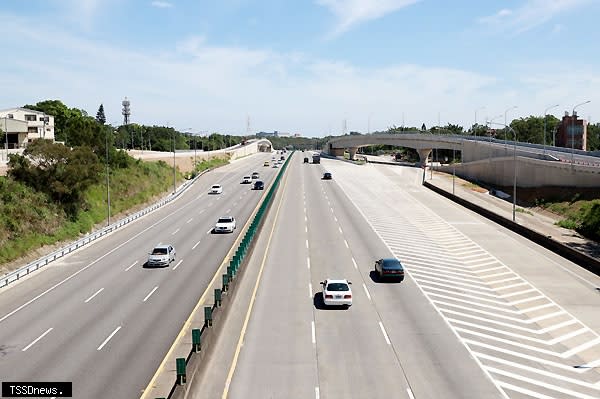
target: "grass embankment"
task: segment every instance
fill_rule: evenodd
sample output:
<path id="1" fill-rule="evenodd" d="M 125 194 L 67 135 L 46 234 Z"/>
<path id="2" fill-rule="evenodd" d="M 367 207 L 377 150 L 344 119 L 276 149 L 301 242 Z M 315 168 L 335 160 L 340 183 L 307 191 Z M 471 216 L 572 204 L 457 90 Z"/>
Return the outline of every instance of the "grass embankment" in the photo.
<path id="1" fill-rule="evenodd" d="M 65 240 L 74 240 L 84 233 L 90 232 L 96 224 L 106 220 L 107 213 L 106 198 L 106 185 L 102 183 L 96 184 L 85 192 L 85 208 L 80 210 L 75 218 L 70 219 L 59 204 L 52 202 L 47 196 L 9 178 L 0 176 L 0 265 L 17 259 L 45 245 L 50 245 Z M 138 160 L 131 163 L 128 168 L 111 170 L 110 181 L 111 214 L 115 215 L 142 204 L 146 203 L 156 196 L 168 192 L 173 186 L 173 168 L 162 161 L 156 162 L 143 162 Z M 229 163 L 227 159 L 213 159 L 197 163 L 197 172 Z M 177 180 L 182 181 L 182 175 L 177 172 Z M 1 274 L 7 270 L 0 270 Z"/>
<path id="2" fill-rule="evenodd" d="M 559 226 L 577 231 L 583 235 L 593 240 L 600 241 L 600 198 L 593 200 L 582 200 L 548 203 L 543 205 L 543 207 L 556 214 L 566 218 L 557 223 Z"/>

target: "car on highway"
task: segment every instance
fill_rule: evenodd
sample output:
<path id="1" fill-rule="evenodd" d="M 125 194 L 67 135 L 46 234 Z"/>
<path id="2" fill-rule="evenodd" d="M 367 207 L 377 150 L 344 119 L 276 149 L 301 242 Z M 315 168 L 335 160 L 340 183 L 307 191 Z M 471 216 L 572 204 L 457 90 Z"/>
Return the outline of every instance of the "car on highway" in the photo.
<path id="1" fill-rule="evenodd" d="M 251 178 L 254 179 L 259 179 L 259 173 L 257 172 L 253 172 Z"/>
<path id="2" fill-rule="evenodd" d="M 241 184 L 250 184 L 251 182 L 251 176 L 244 176 L 241 182 Z"/>
<path id="3" fill-rule="evenodd" d="M 223 216 L 218 219 L 214 227 L 213 232 L 216 233 L 233 233 L 233 232 L 236 228 L 236 221 L 234 217 L 232 216 Z"/>
<path id="4" fill-rule="evenodd" d="M 219 184 L 216 184 L 212 185 L 209 191 L 209 194 L 221 194 L 223 190 L 222 186 Z"/>
<path id="5" fill-rule="evenodd" d="M 273 168 L 279 168 L 279 164 L 278 163 L 274 163 L 273 166 Z"/>
<path id="6" fill-rule="evenodd" d="M 264 182 L 260 180 L 259 180 L 254 183 L 253 188 L 255 190 L 264 190 Z"/>
<path id="7" fill-rule="evenodd" d="M 264 167 L 269 167 L 270 166 L 269 161 L 265 161 L 263 164 Z"/>
<path id="8" fill-rule="evenodd" d="M 309 163 L 309 161 L 308 157 L 304 157 L 303 163 L 304 162 L 305 163 Z"/>
<path id="9" fill-rule="evenodd" d="M 332 178 L 332 174 L 329 172 L 325 172 L 322 179 L 325 180 L 331 180 Z"/>
<path id="10" fill-rule="evenodd" d="M 156 246 L 148 255 L 147 264 L 148 267 L 163 266 L 167 266 L 175 260 L 176 252 L 172 245 L 165 244 L 161 244 Z"/>
<path id="11" fill-rule="evenodd" d="M 394 258 L 383 258 L 375 261 L 374 270 L 377 275 L 380 279 L 396 279 L 403 282 L 404 276 L 404 267 L 398 259 Z"/>
<path id="12" fill-rule="evenodd" d="M 285 156 L 282 155 L 280 158 L 280 162 L 281 161 L 285 160 Z"/>
<path id="13" fill-rule="evenodd" d="M 352 283 L 344 279 L 327 279 L 319 283 L 323 286 L 322 290 L 323 302 L 325 306 L 341 306 L 350 307 L 352 304 L 352 291 L 350 287 Z"/>

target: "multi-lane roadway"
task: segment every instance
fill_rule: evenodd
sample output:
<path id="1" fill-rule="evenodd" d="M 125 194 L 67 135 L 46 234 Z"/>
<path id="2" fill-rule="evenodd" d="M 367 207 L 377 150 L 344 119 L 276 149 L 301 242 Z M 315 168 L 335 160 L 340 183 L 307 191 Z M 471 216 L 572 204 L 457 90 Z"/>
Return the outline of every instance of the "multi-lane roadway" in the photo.
<path id="1" fill-rule="evenodd" d="M 243 226 L 258 203 L 264 191 L 252 191 L 249 184 L 240 184 L 242 177 L 257 170 L 268 186 L 279 169 L 263 167 L 263 161 L 271 159 L 271 154 L 256 154 L 205 174 L 175 201 L 87 247 L 60 260 L 22 281 L 0 291 L 0 380 L 5 381 L 67 381 L 73 383 L 73 398 L 137 398 L 146 386 L 212 277 L 230 249 L 241 228 L 231 234 L 215 235 L 210 232 L 218 217 L 228 215 L 236 217 L 239 227 Z M 152 269 L 143 267 L 149 252 L 158 243 L 173 244 L 177 252 L 176 260 L 169 267 Z M 209 186 L 217 183 L 224 187 L 221 195 L 208 195 Z"/>
<path id="2" fill-rule="evenodd" d="M 239 299 L 202 377 L 193 390 L 196 398 L 484 398 L 600 398 L 600 345 L 598 312 L 600 304 L 595 287 L 600 286 L 600 279 L 582 269 L 421 187 L 420 168 L 374 165 L 360 166 L 324 159 L 321 165 L 302 164 L 302 157 L 294 156 L 244 277 L 254 279 L 245 289 L 248 300 Z M 353 282 L 353 306 L 349 309 L 326 309 L 321 302 L 319 282 L 327 278 L 345 278 Z M 402 260 L 408 275 L 403 283 L 382 283 L 371 273 L 375 259 L 394 256 Z M 320 180 L 324 170 L 334 173 L 331 181 Z"/>

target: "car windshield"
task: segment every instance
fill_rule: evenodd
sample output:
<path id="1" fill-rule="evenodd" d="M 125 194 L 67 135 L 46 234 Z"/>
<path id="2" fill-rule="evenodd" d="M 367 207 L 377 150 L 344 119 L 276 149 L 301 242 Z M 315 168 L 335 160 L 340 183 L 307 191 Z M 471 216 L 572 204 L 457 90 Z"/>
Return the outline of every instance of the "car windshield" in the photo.
<path id="1" fill-rule="evenodd" d="M 217 223 L 228 223 L 232 222 L 232 218 L 226 217 L 221 217 L 223 218 L 219 218 Z"/>
<path id="2" fill-rule="evenodd" d="M 213 189 L 217 189 L 221 187 L 218 185 L 213 185 L 212 187 Z"/>
<path id="3" fill-rule="evenodd" d="M 384 259 L 382 263 L 383 268 L 391 270 L 401 270 L 403 269 L 401 264 L 398 260 L 394 259 Z"/>
<path id="4" fill-rule="evenodd" d="M 345 283 L 329 283 L 327 286 L 326 290 L 329 291 L 349 291 L 349 286 Z"/>
<path id="5" fill-rule="evenodd" d="M 167 248 L 154 248 L 153 252 L 152 250 L 152 255 L 166 255 L 167 253 Z"/>

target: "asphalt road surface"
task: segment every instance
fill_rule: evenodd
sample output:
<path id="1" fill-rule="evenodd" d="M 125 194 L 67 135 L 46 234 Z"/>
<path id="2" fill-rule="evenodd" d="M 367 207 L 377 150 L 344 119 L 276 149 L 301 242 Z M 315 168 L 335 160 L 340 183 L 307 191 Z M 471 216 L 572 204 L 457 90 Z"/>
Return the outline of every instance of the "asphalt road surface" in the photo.
<path id="1" fill-rule="evenodd" d="M 600 375 L 599 298 L 593 286 L 600 286 L 599 279 L 555 255 L 421 187 L 422 171 L 416 168 L 378 165 L 359 166 L 322 158 L 322 165 L 302 164 L 302 156 L 294 156 L 272 210 L 252 256 L 242 289 L 254 301 L 237 299 L 210 360 L 194 388 L 195 398 L 437 398 L 600 398 Z M 322 304 L 319 282 L 327 278 L 345 278 L 353 282 L 353 306 L 349 309 L 327 309 Z M 393 255 L 402 260 L 408 275 L 403 283 L 381 283 L 372 272 L 374 260 Z M 320 180 L 324 170 L 334 173 L 331 181 Z M 259 280 L 255 296 L 251 293 L 255 281 Z M 244 326 L 244 314 L 250 317 Z"/>
<path id="2" fill-rule="evenodd" d="M 243 176 L 258 171 L 268 187 L 278 169 L 263 167 L 263 161 L 271 159 L 271 154 L 256 154 L 205 174 L 187 191 L 171 203 L 104 238 L 48 266 L 44 270 L 0 291 L 0 375 L 2 381 L 72 381 L 74 398 L 137 398 L 148 383 L 202 293 L 239 233 L 239 227 L 233 234 L 219 235 L 211 234 L 211 229 L 219 216 L 234 215 L 240 228 L 244 224 L 264 192 L 251 190 L 249 184 L 240 184 Z M 177 252 L 176 260 L 169 267 L 148 269 L 144 267 L 148 252 L 158 243 L 173 244 Z M 224 189 L 222 195 L 208 195 L 208 188 L 215 183 L 223 184 Z"/>

